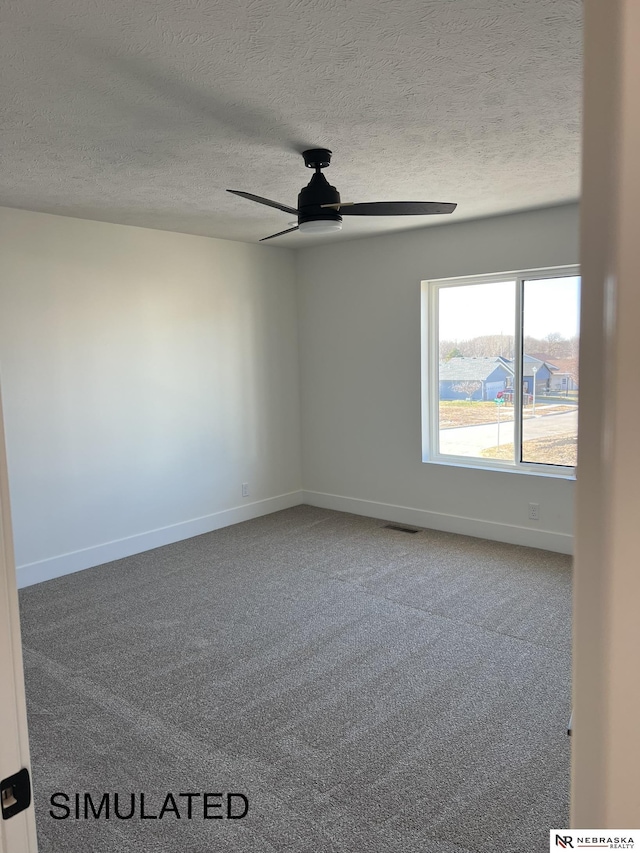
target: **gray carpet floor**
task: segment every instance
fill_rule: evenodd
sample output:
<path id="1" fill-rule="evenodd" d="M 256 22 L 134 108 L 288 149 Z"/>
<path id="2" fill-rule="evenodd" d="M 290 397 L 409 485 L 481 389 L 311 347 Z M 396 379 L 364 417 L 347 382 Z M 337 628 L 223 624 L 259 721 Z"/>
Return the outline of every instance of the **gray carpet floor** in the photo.
<path id="1" fill-rule="evenodd" d="M 412 535 L 387 529 L 383 521 L 301 506 L 25 589 L 20 596 L 34 786 L 40 853 L 250 853 L 542 853 L 548 849 L 548 830 L 568 823 L 571 606 L 570 558 L 557 554 L 427 530 Z M 172 813 L 159 820 L 54 820 L 49 814 L 51 793 L 91 792 L 97 800 L 106 792 L 144 792 L 153 813 L 169 792 L 243 792 L 251 810 L 243 820 L 176 819 Z"/>

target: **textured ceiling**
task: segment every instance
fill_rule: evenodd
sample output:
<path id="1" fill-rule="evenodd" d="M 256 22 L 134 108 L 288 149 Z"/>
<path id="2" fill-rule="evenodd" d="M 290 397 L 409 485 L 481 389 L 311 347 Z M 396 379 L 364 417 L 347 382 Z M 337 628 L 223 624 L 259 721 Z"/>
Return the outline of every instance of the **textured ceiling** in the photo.
<path id="1" fill-rule="evenodd" d="M 450 217 L 345 218 L 342 233 L 322 238 L 292 234 L 275 240 L 271 245 L 299 246 L 558 203 L 579 197 L 582 3 L 576 0 L 212 0 L 4 0 L 0 13 L 1 134 L 0 205 L 252 242 L 289 226 L 291 216 L 225 193 L 225 187 L 247 191 L 295 206 L 298 192 L 311 176 L 298 153 L 305 147 L 329 146 L 335 154 L 326 175 L 345 201 L 404 200 L 456 201 L 459 209 Z"/>

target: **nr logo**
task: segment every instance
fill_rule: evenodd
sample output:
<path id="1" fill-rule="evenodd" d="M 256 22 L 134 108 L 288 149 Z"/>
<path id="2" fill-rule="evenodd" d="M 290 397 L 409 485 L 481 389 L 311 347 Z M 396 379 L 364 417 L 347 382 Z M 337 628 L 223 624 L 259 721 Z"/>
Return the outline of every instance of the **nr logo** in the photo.
<path id="1" fill-rule="evenodd" d="M 555 839 L 555 846 L 565 849 L 569 848 L 574 850 L 572 838 L 570 835 L 562 836 L 556 834 Z"/>

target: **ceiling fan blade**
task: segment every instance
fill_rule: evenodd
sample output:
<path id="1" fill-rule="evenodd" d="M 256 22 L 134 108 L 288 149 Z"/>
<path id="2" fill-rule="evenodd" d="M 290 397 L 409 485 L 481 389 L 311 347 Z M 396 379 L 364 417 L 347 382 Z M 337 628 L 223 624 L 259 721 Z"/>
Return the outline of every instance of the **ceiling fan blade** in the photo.
<path id="1" fill-rule="evenodd" d="M 228 189 L 227 191 L 231 193 L 267 206 L 269 206 L 294 215 L 298 216 L 298 210 L 293 208 L 265 198 L 241 191 L 232 190 Z"/>
<path id="2" fill-rule="evenodd" d="M 358 215 L 381 216 L 447 214 L 453 212 L 457 206 L 455 203 L 423 202 L 409 201 L 411 202 L 384 202 L 356 203 L 339 209 L 340 215 Z"/>
<path id="3" fill-rule="evenodd" d="M 263 242 L 263 241 L 272 239 L 279 236 L 298 230 L 297 224 L 296 226 L 269 236 L 261 239 L 259 242 Z"/>

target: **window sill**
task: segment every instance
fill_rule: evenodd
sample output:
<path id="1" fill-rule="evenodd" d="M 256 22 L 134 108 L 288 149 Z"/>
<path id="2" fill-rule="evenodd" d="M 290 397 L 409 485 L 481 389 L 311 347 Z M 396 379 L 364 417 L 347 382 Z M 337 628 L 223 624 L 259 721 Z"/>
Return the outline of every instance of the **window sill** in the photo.
<path id="1" fill-rule="evenodd" d="M 474 461 L 456 457 L 451 459 L 439 458 L 423 458 L 422 462 L 426 464 L 462 468 L 480 471 L 484 471 L 523 475 L 529 477 L 536 477 L 549 478 L 572 481 L 576 481 L 576 469 L 574 468 L 565 471 L 560 468 L 553 468 L 553 470 L 545 470 L 537 467 L 525 468 L 520 467 L 495 464 L 474 464 Z"/>

